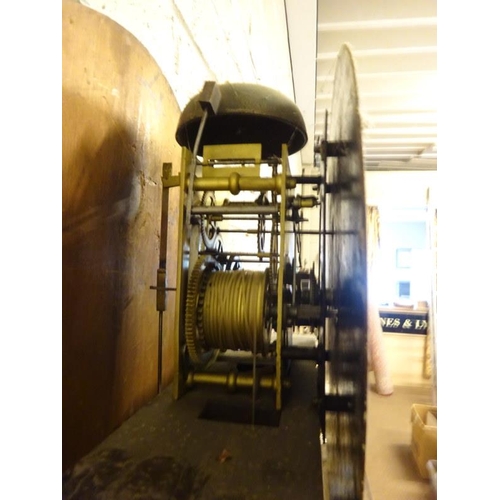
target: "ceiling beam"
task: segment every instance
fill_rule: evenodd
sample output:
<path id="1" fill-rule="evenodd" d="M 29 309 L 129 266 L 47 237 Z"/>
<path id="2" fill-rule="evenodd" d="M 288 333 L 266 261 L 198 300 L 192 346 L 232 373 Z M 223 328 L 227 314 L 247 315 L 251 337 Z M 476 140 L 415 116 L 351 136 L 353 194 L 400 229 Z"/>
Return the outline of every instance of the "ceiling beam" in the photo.
<path id="1" fill-rule="evenodd" d="M 353 50 L 352 53 L 355 59 L 366 57 L 374 57 L 387 56 L 400 55 L 423 54 L 432 54 L 437 53 L 437 46 L 423 46 L 421 47 L 406 47 L 384 48 Z M 317 61 L 328 60 L 336 60 L 338 53 L 336 52 L 325 52 L 317 54 Z"/>
<path id="2" fill-rule="evenodd" d="M 414 27 L 437 26 L 437 17 L 410 17 L 412 18 L 389 19 L 383 19 L 355 21 L 320 23 L 318 25 L 318 32 L 339 31 L 346 31 L 374 29 L 396 29 Z"/>

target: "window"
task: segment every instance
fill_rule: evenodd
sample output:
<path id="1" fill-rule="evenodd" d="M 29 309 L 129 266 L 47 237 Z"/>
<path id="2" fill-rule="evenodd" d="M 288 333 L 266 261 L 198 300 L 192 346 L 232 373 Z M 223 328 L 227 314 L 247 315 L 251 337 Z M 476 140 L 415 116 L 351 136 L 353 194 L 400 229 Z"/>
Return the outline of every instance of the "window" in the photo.
<path id="1" fill-rule="evenodd" d="M 410 298 L 411 296 L 410 291 L 410 287 L 411 283 L 408 281 L 399 281 L 398 284 L 398 297 L 401 298 Z"/>
<path id="2" fill-rule="evenodd" d="M 376 281 L 377 293 L 381 305 L 392 306 L 401 299 L 413 303 L 421 301 L 429 301 L 431 274 L 429 263 L 427 209 L 410 209 L 380 208 L 380 249 L 377 261 Z"/>

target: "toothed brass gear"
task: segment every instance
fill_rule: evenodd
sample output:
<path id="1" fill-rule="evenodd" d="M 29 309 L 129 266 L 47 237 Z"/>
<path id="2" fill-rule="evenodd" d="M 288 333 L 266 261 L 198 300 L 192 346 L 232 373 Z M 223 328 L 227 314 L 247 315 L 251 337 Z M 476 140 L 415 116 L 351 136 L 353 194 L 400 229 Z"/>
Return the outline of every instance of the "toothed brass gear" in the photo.
<path id="1" fill-rule="evenodd" d="M 203 305 L 204 289 L 208 280 L 209 274 L 217 268 L 216 263 L 208 256 L 201 256 L 194 266 L 189 278 L 185 308 L 185 331 L 186 345 L 191 361 L 196 364 L 207 365 L 214 362 L 220 350 L 207 348 L 203 334 L 202 322 L 200 319 Z"/>
<path id="2" fill-rule="evenodd" d="M 216 242 L 218 234 L 218 230 L 217 226 L 215 222 L 210 215 L 206 215 L 201 217 L 200 224 L 200 233 L 204 244 L 206 249 L 214 249 Z M 202 196 L 200 204 L 202 206 L 210 207 L 211 206 L 215 206 L 216 202 L 215 199 L 215 195 L 213 191 L 205 191 Z"/>

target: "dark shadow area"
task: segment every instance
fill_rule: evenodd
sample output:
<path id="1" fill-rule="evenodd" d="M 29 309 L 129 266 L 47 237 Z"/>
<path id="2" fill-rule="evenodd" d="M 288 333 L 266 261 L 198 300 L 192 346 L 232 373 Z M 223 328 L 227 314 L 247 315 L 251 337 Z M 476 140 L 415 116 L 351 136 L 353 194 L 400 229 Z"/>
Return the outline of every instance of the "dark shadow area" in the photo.
<path id="1" fill-rule="evenodd" d="M 94 500 L 98 498 L 112 498 L 118 500 L 164 500 L 168 499 L 177 500 L 194 500 L 200 497 L 200 493 L 208 479 L 195 468 L 183 461 L 170 456 L 154 456 L 141 460 L 135 459 L 121 449 L 111 449 L 100 452 L 92 461 L 87 462 L 83 461 L 76 473 L 63 479 L 63 500 Z"/>
<path id="2" fill-rule="evenodd" d="M 252 407 L 252 402 L 248 400 L 235 402 L 224 399 L 209 399 L 200 415 L 201 419 L 214 420 L 233 423 L 262 425 L 274 427 L 279 427 L 281 412 L 276 410 L 273 406 L 264 404 L 261 400 L 255 403 L 255 408 Z"/>

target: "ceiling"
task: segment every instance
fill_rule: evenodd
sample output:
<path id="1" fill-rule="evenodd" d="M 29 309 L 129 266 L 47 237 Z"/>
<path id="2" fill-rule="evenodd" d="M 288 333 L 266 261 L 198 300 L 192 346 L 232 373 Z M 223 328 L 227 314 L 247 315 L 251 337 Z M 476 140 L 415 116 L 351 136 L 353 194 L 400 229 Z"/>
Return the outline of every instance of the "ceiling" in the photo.
<path id="1" fill-rule="evenodd" d="M 335 0 L 317 0 L 316 40 L 304 28 L 310 20 L 311 15 L 306 13 L 298 0 L 286 0 L 294 84 L 297 103 L 303 111 L 310 138 L 323 134 L 326 109 L 330 112 L 336 56 L 342 44 L 347 43 L 351 48 L 356 68 L 360 110 L 362 119 L 364 159 L 366 170 L 436 170 L 437 161 L 437 0 L 404 1 L 396 0 L 358 0 L 354 2 Z M 304 54 L 315 50 L 315 79 L 312 83 L 310 62 Z M 302 155 L 302 164 L 310 164 L 312 140 Z"/>

